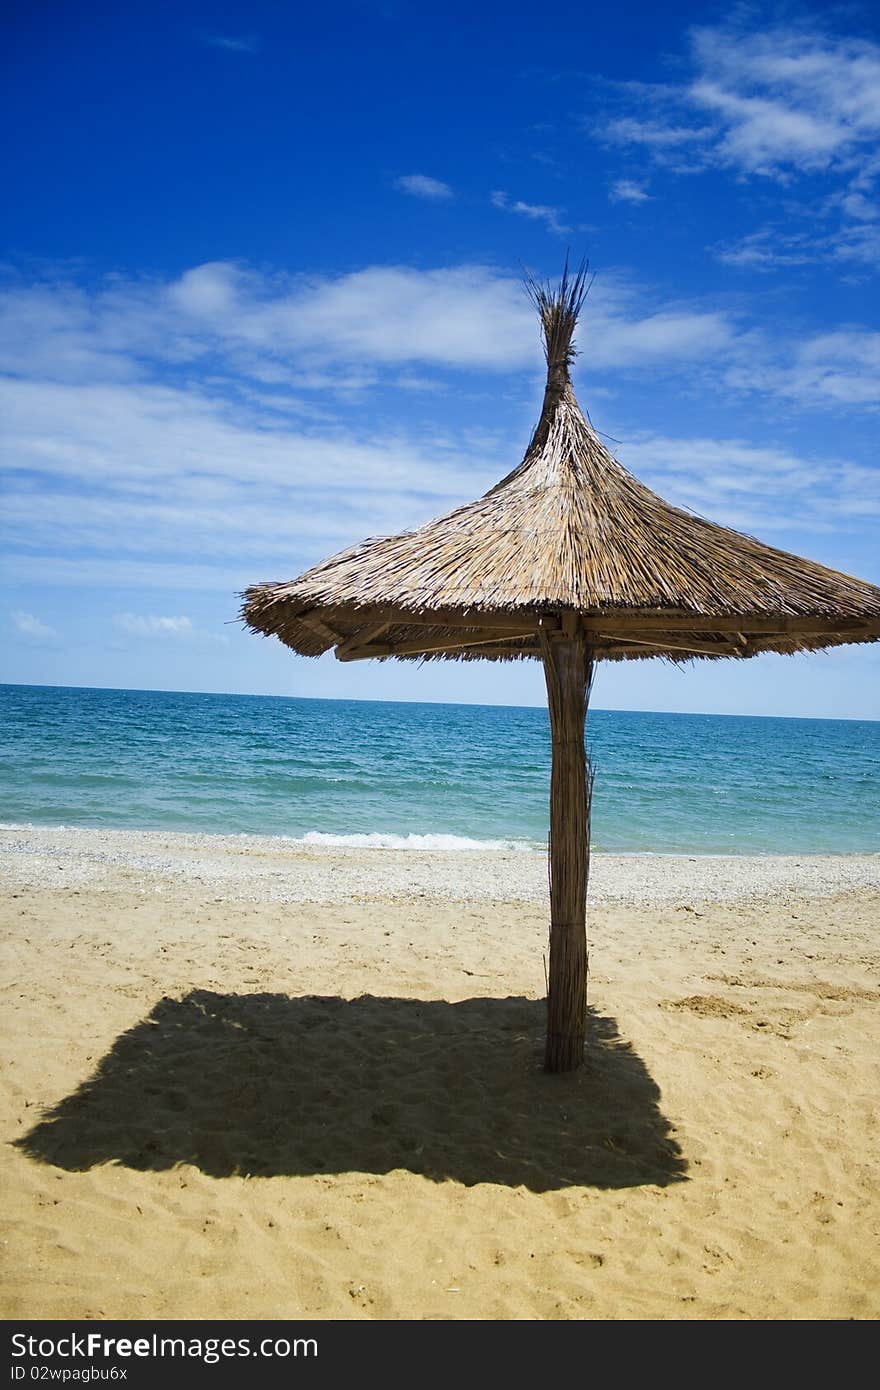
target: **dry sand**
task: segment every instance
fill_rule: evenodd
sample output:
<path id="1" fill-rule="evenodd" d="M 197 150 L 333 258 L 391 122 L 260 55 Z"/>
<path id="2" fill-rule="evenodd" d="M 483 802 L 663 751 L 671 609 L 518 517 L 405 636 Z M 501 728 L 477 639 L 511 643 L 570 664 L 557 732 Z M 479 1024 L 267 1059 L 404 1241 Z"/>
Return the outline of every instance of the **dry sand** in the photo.
<path id="1" fill-rule="evenodd" d="M 586 1067 L 569 1077 L 541 1072 L 546 915 L 541 856 L 312 852 L 274 842 L 18 829 L 0 847 L 4 892 L 3 1274 L 1 1315 L 26 1318 L 710 1319 L 875 1318 L 880 1310 L 880 1192 L 877 1137 L 880 857 L 774 860 L 596 859 L 591 914 L 590 1040 Z"/>

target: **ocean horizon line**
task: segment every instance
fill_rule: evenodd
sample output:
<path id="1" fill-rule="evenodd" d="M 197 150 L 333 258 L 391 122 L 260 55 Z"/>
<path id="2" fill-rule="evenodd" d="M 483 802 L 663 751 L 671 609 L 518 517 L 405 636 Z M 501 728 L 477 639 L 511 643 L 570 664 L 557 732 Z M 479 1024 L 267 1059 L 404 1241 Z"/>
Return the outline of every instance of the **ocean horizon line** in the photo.
<path id="1" fill-rule="evenodd" d="M 386 705 L 448 709 L 547 710 L 546 702 L 525 705 L 475 701 L 436 701 L 387 698 L 379 699 L 347 695 L 328 696 L 279 694 L 264 692 L 211 691 L 156 687 L 43 683 L 0 681 L 0 689 L 47 690 L 149 695 L 187 695 L 220 699 L 258 699 L 333 704 Z M 665 718 L 702 718 L 834 723 L 873 724 L 880 722 L 880 717 L 763 714 L 705 710 L 695 711 L 606 706 L 590 704 L 587 717 L 597 713 L 621 715 L 653 715 Z"/>

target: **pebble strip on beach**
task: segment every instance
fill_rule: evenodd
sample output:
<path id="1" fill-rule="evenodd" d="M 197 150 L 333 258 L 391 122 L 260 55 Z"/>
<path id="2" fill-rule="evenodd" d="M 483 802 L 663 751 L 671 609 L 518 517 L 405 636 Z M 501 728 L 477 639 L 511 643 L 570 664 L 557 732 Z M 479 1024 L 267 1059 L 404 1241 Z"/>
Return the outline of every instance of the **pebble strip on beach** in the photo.
<path id="1" fill-rule="evenodd" d="M 314 846 L 284 837 L 223 835 L 0 825 L 0 871 L 7 883 L 35 888 L 125 887 L 136 880 L 160 891 L 201 889 L 232 900 L 325 903 L 417 897 L 467 901 L 544 902 L 548 893 L 546 855 L 529 849 L 432 851 Z M 770 897 L 825 897 L 854 890 L 880 888 L 880 854 L 771 856 L 620 855 L 593 853 L 589 892 L 593 902 L 635 905 L 739 901 Z"/>

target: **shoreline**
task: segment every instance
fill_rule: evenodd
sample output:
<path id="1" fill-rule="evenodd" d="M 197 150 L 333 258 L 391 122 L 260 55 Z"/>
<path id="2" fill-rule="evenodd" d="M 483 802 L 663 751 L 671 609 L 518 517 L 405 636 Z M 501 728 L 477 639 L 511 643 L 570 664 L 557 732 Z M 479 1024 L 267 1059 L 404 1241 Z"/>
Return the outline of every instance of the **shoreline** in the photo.
<path id="1" fill-rule="evenodd" d="M 137 877 L 156 890 L 207 890 L 222 899 L 300 903 L 334 903 L 415 898 L 444 901 L 546 903 L 547 888 L 546 854 L 543 850 L 485 849 L 359 848 L 303 842 L 289 837 L 16 825 L 0 824 L 0 877 L 18 887 L 125 889 Z M 591 855 L 590 903 L 642 906 L 831 897 L 845 892 L 880 891 L 880 853 L 761 855 L 614 854 L 596 851 Z"/>

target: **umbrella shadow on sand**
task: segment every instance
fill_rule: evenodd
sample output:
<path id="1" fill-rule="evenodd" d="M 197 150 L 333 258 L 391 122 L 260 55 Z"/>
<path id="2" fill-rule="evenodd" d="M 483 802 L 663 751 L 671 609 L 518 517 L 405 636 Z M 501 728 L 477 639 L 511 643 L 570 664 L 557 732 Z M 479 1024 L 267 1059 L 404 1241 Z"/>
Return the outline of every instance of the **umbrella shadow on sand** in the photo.
<path id="1" fill-rule="evenodd" d="M 16 1145 L 32 1158 L 75 1172 L 111 1161 L 140 1171 L 159 1171 L 190 1163 L 212 1177 L 302 1175 L 407 1170 L 433 1180 L 499 1184 L 546 1192 L 575 1185 L 615 1188 L 682 1181 L 687 1165 L 659 1106 L 660 1090 L 613 1020 L 590 1011 L 585 1066 L 571 1074 L 551 1077 L 541 1070 L 546 1003 L 522 998 L 475 998 L 456 1003 L 397 998 L 223 994 L 197 989 L 181 999 L 161 998 L 147 1018 L 120 1036 L 92 1075 L 44 1116 Z"/>

